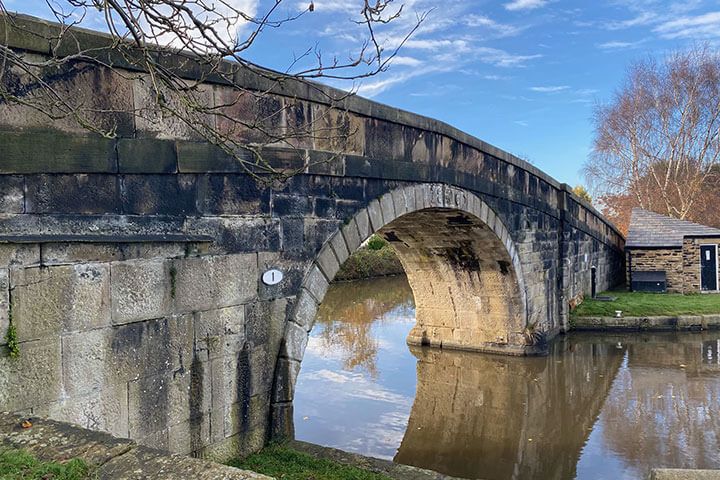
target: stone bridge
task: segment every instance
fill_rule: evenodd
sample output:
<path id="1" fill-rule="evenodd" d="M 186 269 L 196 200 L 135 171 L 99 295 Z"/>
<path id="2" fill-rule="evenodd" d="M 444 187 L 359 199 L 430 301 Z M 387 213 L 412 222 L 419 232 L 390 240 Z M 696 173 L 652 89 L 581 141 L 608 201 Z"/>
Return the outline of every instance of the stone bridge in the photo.
<path id="1" fill-rule="evenodd" d="M 20 353 L 14 359 L 6 346 L 0 352 L 0 410 L 29 412 L 75 423 L 176 452 L 223 458 L 258 449 L 272 437 L 292 434 L 292 392 L 317 309 L 341 263 L 376 231 L 395 246 L 409 279 L 417 306 L 417 322 L 408 342 L 448 348 L 518 354 L 542 353 L 553 336 L 568 329 L 569 304 L 590 291 L 591 267 L 595 265 L 598 291 L 623 281 L 623 237 L 588 204 L 534 166 L 445 124 L 325 87 L 286 79 L 279 83 L 245 71 L 239 79 L 248 91 L 266 92 L 228 107 L 222 107 L 236 92 L 222 82 L 207 81 L 197 92 L 204 103 L 226 109 L 227 117 L 249 122 L 253 112 L 276 110 L 268 128 L 283 130 L 304 121 L 347 133 L 341 144 L 315 134 L 294 137 L 291 145 L 263 144 L 262 156 L 273 164 L 302 168 L 302 172 L 272 188 L 256 181 L 220 149 L 200 139 L 189 126 L 153 110 L 147 74 L 107 47 L 109 40 L 101 34 L 79 30 L 71 32 L 72 41 L 56 45 L 57 26 L 21 15 L 13 19 L 22 30 L 0 21 L 0 39 L 17 52 L 40 59 L 73 54 L 81 45 L 92 45 L 114 69 L 78 58 L 59 71 L 40 73 L 53 88 L 93 107 L 93 122 L 114 128 L 115 138 L 93 135 L 69 118 L 50 119 L 36 110 L 0 101 L 0 332 L 15 330 Z M 36 96 L 33 79 L 11 69 L 4 72 L 5 87 L 21 98 Z M 179 54 L 169 53 L 161 60 L 193 80 L 198 73 Z M 260 277 L 272 268 L 285 274 L 280 284 L 268 285 Z M 251 144 L 254 131 L 228 129 Z"/>

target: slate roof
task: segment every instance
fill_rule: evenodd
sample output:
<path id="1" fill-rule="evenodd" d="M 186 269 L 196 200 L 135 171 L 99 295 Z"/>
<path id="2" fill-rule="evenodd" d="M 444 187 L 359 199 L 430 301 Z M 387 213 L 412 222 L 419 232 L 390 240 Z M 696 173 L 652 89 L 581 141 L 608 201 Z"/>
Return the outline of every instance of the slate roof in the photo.
<path id="1" fill-rule="evenodd" d="M 633 208 L 625 247 L 635 248 L 642 247 L 682 247 L 683 238 L 687 236 L 720 236 L 720 229 L 710 227 L 683 220 L 673 218 L 638 208 Z"/>

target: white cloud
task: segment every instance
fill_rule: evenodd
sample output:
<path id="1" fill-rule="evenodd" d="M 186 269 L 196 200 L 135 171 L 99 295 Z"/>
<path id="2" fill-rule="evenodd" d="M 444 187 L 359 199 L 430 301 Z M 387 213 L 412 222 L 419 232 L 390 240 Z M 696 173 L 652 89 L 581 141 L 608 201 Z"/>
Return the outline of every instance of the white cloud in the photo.
<path id="1" fill-rule="evenodd" d="M 561 85 L 559 86 L 538 86 L 530 87 L 531 91 L 543 93 L 555 93 L 570 89 L 569 85 Z"/>
<path id="2" fill-rule="evenodd" d="M 655 28 L 654 32 L 659 33 L 662 37 L 667 39 L 690 38 L 709 38 L 720 37 L 720 11 L 716 11 L 694 16 L 687 16 L 664 22 Z"/>
<path id="3" fill-rule="evenodd" d="M 645 42 L 641 40 L 639 41 L 631 42 L 615 41 L 611 41 L 602 43 L 597 45 L 598 48 L 605 50 L 618 50 L 623 49 L 634 48 Z"/>
<path id="4" fill-rule="evenodd" d="M 391 64 L 395 66 L 417 66 L 422 64 L 422 61 L 416 58 L 407 56 L 401 56 L 399 55 L 392 58 Z"/>
<path id="5" fill-rule="evenodd" d="M 500 23 L 484 15 L 471 14 L 464 17 L 462 21 L 467 26 L 473 28 L 483 27 L 494 32 L 500 37 L 514 36 L 521 32 L 523 28 L 507 24 Z"/>
<path id="6" fill-rule="evenodd" d="M 529 10 L 541 7 L 548 3 L 548 0 L 514 0 L 504 5 L 505 9 L 512 11 Z"/>
<path id="7" fill-rule="evenodd" d="M 480 61 L 501 67 L 519 67 L 531 60 L 543 57 L 540 54 L 526 55 L 513 54 L 500 49 L 485 47 L 477 47 L 475 51 Z"/>
<path id="8" fill-rule="evenodd" d="M 605 29 L 612 30 L 619 30 L 639 26 L 647 25 L 655 22 L 658 20 L 658 16 L 655 12 L 645 11 L 630 19 L 625 20 L 608 22 L 604 26 Z"/>

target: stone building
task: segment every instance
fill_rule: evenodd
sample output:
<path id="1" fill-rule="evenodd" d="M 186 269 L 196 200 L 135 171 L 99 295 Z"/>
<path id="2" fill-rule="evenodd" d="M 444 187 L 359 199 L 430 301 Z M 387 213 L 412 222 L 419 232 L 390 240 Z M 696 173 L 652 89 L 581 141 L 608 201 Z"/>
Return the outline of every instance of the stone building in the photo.
<path id="1" fill-rule="evenodd" d="M 630 289 L 638 291 L 663 291 L 679 293 L 718 292 L 720 289 L 718 279 L 718 246 L 720 242 L 720 229 L 710 227 L 683 220 L 673 218 L 637 208 L 632 211 L 626 246 L 627 283 Z"/>

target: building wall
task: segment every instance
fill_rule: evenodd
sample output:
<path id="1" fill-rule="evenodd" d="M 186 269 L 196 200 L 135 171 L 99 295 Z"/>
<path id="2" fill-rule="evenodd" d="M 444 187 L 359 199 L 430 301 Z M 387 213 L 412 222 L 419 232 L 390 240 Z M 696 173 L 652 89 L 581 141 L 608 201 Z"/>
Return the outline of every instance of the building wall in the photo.
<path id="1" fill-rule="evenodd" d="M 631 288 L 631 278 L 632 272 L 649 271 L 665 271 L 667 280 L 667 291 L 677 293 L 683 292 L 684 277 L 683 262 L 683 249 L 679 248 L 663 248 L 661 249 L 636 249 L 628 250 L 626 254 L 628 256 L 627 265 L 627 272 L 628 288 Z"/>

